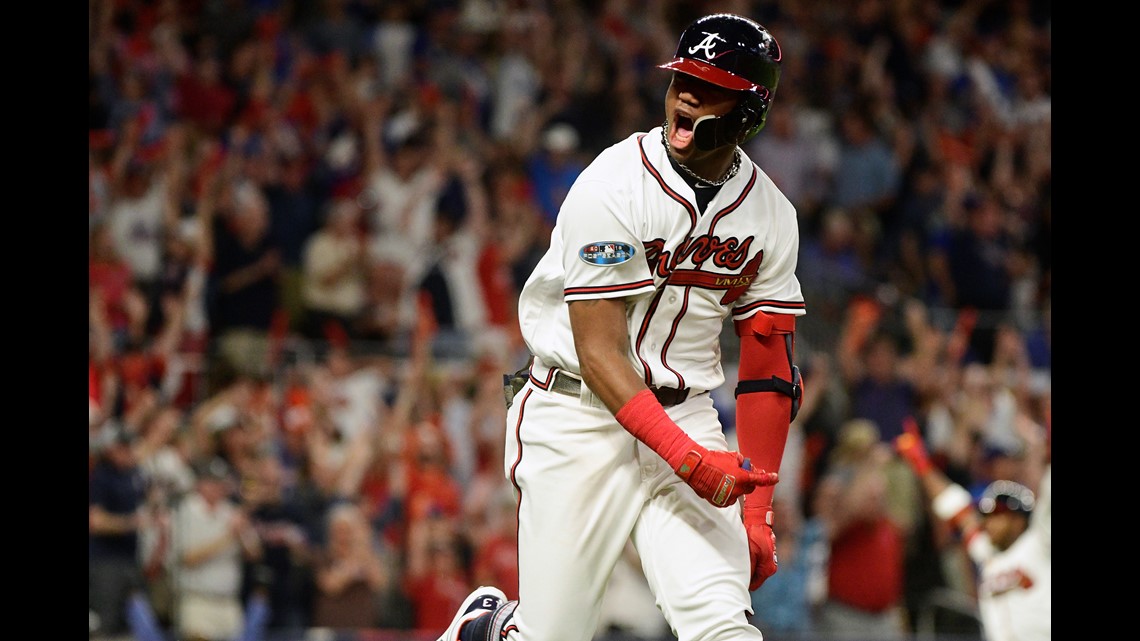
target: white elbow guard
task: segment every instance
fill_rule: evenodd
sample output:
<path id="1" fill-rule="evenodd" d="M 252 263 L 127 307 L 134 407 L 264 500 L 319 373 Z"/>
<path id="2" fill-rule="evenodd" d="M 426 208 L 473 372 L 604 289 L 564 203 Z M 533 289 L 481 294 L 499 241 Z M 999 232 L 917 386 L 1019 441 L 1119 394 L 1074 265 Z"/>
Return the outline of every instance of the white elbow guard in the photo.
<path id="1" fill-rule="evenodd" d="M 933 511 L 937 517 L 945 521 L 950 521 L 961 512 L 971 506 L 973 501 L 969 492 L 959 485 L 951 484 L 944 489 L 933 499 L 932 506 Z"/>

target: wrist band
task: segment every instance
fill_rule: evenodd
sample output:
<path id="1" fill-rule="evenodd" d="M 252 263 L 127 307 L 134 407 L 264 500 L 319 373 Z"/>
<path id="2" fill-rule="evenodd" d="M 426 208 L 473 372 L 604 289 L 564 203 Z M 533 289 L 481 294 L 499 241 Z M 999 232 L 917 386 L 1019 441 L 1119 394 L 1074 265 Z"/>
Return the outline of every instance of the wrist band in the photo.
<path id="1" fill-rule="evenodd" d="M 703 450 L 669 418 L 664 409 L 650 389 L 644 389 L 632 397 L 615 415 L 616 420 L 631 434 L 659 454 L 674 470 L 678 470 L 687 453 L 694 450 L 700 455 Z"/>
<path id="2" fill-rule="evenodd" d="M 945 521 L 950 521 L 961 512 L 971 506 L 973 502 L 971 495 L 961 485 L 951 484 L 944 489 L 932 500 L 932 509 L 936 516 Z"/>

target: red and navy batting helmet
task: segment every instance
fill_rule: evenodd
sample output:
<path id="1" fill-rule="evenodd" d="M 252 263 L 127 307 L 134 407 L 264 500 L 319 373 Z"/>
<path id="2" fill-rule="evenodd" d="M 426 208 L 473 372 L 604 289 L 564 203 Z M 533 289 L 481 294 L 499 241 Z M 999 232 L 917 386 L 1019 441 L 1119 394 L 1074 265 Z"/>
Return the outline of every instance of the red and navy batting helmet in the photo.
<path id="1" fill-rule="evenodd" d="M 740 102 L 747 116 L 735 137 L 737 143 L 750 139 L 764 126 L 766 116 L 779 81 L 782 52 L 778 43 L 765 27 L 750 19 L 735 14 L 719 13 L 700 18 L 689 25 L 682 33 L 673 59 L 658 67 L 687 74 L 716 85 L 745 94 Z"/>

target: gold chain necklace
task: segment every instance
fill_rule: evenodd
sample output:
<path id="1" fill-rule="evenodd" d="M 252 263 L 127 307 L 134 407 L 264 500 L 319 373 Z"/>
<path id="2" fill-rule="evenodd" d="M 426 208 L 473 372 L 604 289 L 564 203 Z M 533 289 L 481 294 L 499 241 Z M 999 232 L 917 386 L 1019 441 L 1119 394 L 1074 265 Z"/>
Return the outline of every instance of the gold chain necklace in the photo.
<path id="1" fill-rule="evenodd" d="M 684 164 L 674 160 L 675 164 L 681 168 L 685 173 L 694 179 L 709 186 L 717 187 L 722 185 L 736 175 L 740 167 L 741 161 L 740 151 L 737 146 L 734 151 L 733 163 L 725 174 L 720 180 L 714 181 L 701 177 L 696 174 Z M 662 126 L 661 141 L 668 155 L 671 148 L 668 142 L 667 135 L 669 123 L 665 121 Z"/>

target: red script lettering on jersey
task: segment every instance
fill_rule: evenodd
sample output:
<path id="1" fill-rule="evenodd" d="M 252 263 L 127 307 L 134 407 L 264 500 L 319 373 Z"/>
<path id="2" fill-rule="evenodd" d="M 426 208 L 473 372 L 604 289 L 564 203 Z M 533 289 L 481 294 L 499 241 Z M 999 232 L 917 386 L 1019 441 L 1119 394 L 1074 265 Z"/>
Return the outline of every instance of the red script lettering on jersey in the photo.
<path id="1" fill-rule="evenodd" d="M 681 242 L 674 251 L 666 250 L 664 239 L 659 239 L 643 242 L 647 262 L 653 272 L 662 277 L 668 277 L 682 263 L 690 258 L 694 266 L 698 267 L 711 258 L 714 266 L 723 269 L 738 269 L 744 262 L 754 239 L 751 235 L 742 242 L 733 236 L 722 240 L 717 236 L 702 235 Z"/>
<path id="2" fill-rule="evenodd" d="M 754 237 L 748 237 L 742 244 L 734 237 L 721 241 L 718 237 L 705 235 L 697 238 L 690 243 L 682 243 L 674 254 L 664 249 L 664 241 L 658 239 L 644 243 L 647 262 L 654 273 L 667 278 L 666 285 L 691 286 L 716 290 L 726 290 L 720 302 L 724 305 L 731 304 L 744 293 L 758 273 L 764 252 L 760 250 L 736 275 L 693 269 L 677 269 L 677 265 L 690 256 L 697 267 L 710 257 L 715 266 L 728 269 L 740 268 Z"/>

